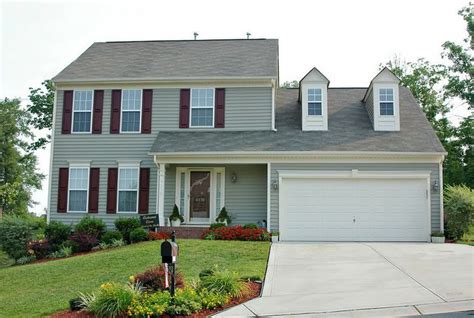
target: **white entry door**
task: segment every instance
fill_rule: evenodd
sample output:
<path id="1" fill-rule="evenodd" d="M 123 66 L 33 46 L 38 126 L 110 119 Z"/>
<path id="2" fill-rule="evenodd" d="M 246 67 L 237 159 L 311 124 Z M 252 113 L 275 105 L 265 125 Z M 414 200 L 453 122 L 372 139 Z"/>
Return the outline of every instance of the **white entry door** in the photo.
<path id="1" fill-rule="evenodd" d="M 428 241 L 430 232 L 429 196 L 427 189 L 427 179 L 419 178 L 404 179 L 400 178 L 389 179 L 373 178 L 366 179 L 360 178 L 309 178 L 283 178 L 280 188 L 280 239 L 287 241 Z"/>

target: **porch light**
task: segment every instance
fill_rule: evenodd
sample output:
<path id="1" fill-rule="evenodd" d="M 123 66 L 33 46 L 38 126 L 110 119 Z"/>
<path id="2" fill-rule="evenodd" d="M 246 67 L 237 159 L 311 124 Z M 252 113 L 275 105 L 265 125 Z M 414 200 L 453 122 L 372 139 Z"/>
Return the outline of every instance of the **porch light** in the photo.
<path id="1" fill-rule="evenodd" d="M 436 192 L 439 190 L 439 186 L 438 181 L 435 180 L 432 185 L 432 189 L 435 193 Z"/>
<path id="2" fill-rule="evenodd" d="M 275 179 L 272 183 L 272 187 L 274 190 L 278 190 L 278 183 Z"/>
<path id="3" fill-rule="evenodd" d="M 231 181 L 232 183 L 236 183 L 237 181 L 237 174 L 234 172 L 232 172 L 231 177 Z"/>

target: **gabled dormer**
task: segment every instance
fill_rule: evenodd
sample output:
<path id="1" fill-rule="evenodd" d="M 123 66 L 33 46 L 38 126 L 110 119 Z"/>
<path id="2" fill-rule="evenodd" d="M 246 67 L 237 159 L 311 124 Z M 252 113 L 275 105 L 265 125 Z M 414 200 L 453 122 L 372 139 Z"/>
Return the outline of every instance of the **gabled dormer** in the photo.
<path id="1" fill-rule="evenodd" d="M 364 102 L 370 119 L 373 125 L 375 131 L 400 131 L 400 118 L 399 95 L 399 87 L 400 79 L 392 73 L 386 66 L 383 70 L 379 72 L 371 82 L 369 87 L 364 97 Z"/>
<path id="2" fill-rule="evenodd" d="M 328 130 L 328 105 L 327 98 L 329 81 L 318 69 L 314 68 L 306 74 L 300 82 L 299 100 L 300 100 L 302 107 L 302 130 Z"/>

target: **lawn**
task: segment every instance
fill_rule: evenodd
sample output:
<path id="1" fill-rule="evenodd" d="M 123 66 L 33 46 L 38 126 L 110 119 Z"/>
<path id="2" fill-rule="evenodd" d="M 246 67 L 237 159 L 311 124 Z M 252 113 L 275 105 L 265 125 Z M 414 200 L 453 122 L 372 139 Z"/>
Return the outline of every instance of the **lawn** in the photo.
<path id="1" fill-rule="evenodd" d="M 103 282 L 112 281 L 126 282 L 129 276 L 141 272 L 145 269 L 161 263 L 160 250 L 160 241 L 152 241 L 71 258 L 41 263 L 0 269 L 0 317 L 38 317 L 67 309 L 69 299 L 77 296 L 78 292 L 89 292 L 95 289 Z M 258 275 L 263 278 L 270 246 L 268 242 L 185 240 L 178 240 L 180 255 L 178 259 L 178 270 L 182 272 L 187 281 L 197 278 L 199 273 L 203 269 L 216 264 L 237 272 L 242 275 Z"/>

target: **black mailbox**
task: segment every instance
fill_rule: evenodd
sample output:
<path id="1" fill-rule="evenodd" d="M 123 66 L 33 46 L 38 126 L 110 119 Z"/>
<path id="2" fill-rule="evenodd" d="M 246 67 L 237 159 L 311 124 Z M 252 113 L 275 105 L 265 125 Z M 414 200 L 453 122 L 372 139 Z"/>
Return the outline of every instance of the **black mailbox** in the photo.
<path id="1" fill-rule="evenodd" d="M 178 255 L 178 246 L 175 242 L 165 241 L 161 244 L 161 249 L 162 263 L 169 263 L 167 264 L 175 263 Z"/>

